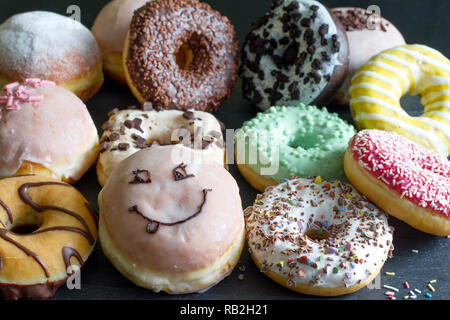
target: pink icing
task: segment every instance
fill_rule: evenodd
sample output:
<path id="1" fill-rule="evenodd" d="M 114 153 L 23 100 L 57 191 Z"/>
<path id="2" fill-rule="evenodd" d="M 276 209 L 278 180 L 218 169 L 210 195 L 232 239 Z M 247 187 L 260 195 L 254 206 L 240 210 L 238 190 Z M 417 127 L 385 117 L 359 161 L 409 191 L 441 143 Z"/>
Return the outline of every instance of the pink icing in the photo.
<path id="1" fill-rule="evenodd" d="M 15 173 L 23 161 L 27 161 L 40 164 L 53 170 L 70 170 L 74 172 L 81 156 L 91 149 L 97 140 L 97 130 L 84 103 L 73 93 L 59 86 L 55 86 L 53 82 L 36 79 L 28 79 L 22 84 L 16 83 L 5 86 L 0 94 L 0 109 L 1 113 L 0 124 L 0 167 L 0 176 L 9 176 Z M 81 172 L 77 171 L 73 178 L 78 179 Z"/>
<path id="2" fill-rule="evenodd" d="M 425 148 L 394 132 L 375 130 L 364 130 L 355 135 L 350 144 L 352 154 L 359 164 L 379 180 L 395 191 L 401 196 L 422 207 L 450 218 L 450 165 L 447 159 Z"/>
<path id="3" fill-rule="evenodd" d="M 16 110 L 20 108 L 20 103 L 31 103 L 34 107 L 38 108 L 40 106 L 44 96 L 36 94 L 36 88 L 43 88 L 51 86 L 55 86 L 55 83 L 51 81 L 36 79 L 27 79 L 24 81 L 24 85 L 21 85 L 17 82 L 11 83 L 7 85 L 2 88 L 2 92 L 6 92 L 6 96 L 0 96 L 0 118 L 1 120 L 4 111 L 3 108 L 7 110 Z"/>

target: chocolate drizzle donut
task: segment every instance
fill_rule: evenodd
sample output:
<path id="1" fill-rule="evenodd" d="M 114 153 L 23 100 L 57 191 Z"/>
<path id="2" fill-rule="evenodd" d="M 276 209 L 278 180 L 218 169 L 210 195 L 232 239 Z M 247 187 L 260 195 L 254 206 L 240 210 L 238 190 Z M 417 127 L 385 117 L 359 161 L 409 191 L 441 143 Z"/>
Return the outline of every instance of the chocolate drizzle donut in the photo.
<path id="1" fill-rule="evenodd" d="M 53 179 L 30 175 L 6 178 L 0 182 L 0 197 L 8 200 L 8 204 L 0 200 L 1 206 L 8 217 L 7 221 L 1 218 L 0 239 L 0 294 L 7 299 L 44 299 L 53 296 L 58 288 L 72 272 L 68 271 L 72 257 L 76 258 L 81 267 L 94 247 L 97 237 L 98 216 L 86 199 L 71 186 Z M 43 206 L 37 202 L 50 203 Z M 30 258 L 35 262 L 32 264 Z"/>
<path id="2" fill-rule="evenodd" d="M 234 88 L 237 79 L 238 59 L 238 42 L 234 29 L 229 20 L 218 12 L 211 9 L 210 5 L 194 0 L 163 0 L 159 1 L 151 1 L 135 12 L 124 47 L 124 66 L 128 84 L 140 102 L 150 101 L 165 108 L 185 110 L 191 108 L 206 111 L 212 111 L 217 109 L 222 101 L 228 97 Z"/>
<path id="3" fill-rule="evenodd" d="M 245 98 L 262 109 L 266 109 L 273 105 L 289 105 L 301 102 L 307 105 L 325 105 L 333 98 L 346 74 L 348 65 L 348 44 L 345 31 L 339 21 L 330 14 L 329 10 L 317 1 L 309 0 L 276 0 L 266 15 L 262 17 L 255 22 L 251 31 L 247 36 L 243 47 L 241 59 L 240 75 L 243 80 L 243 90 Z"/>

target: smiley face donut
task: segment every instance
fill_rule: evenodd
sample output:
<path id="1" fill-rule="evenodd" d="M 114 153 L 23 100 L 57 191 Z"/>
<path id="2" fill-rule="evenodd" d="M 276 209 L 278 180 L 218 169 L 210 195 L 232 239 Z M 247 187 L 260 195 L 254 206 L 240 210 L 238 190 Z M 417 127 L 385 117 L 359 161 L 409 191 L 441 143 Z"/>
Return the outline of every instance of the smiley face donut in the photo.
<path id="1" fill-rule="evenodd" d="M 52 297 L 60 286 L 64 284 L 67 278 L 76 271 L 75 265 L 82 266 L 86 261 L 94 248 L 97 238 L 97 225 L 98 215 L 88 202 L 75 188 L 58 180 L 39 176 L 28 175 L 3 179 L 0 184 L 0 295 L 7 299 L 44 299 Z"/>
<path id="2" fill-rule="evenodd" d="M 161 0 L 151 1 L 136 11 L 131 22 L 128 36 L 125 41 L 123 54 L 125 74 L 129 87 L 141 104 L 147 101 L 168 109 L 186 110 L 191 108 L 208 112 L 216 110 L 223 101 L 228 98 L 235 86 L 237 80 L 238 62 L 238 41 L 233 27 L 228 19 L 213 9 L 207 4 L 196 0 Z"/>
<path id="3" fill-rule="evenodd" d="M 87 28 L 77 21 L 68 17 L 51 12 L 41 11 L 34 11 L 14 15 L 0 25 L 0 87 L 12 82 L 22 82 L 28 78 L 38 78 L 50 80 L 74 93 L 83 101 L 89 100 L 102 86 L 104 79 L 102 68 L 102 55 L 98 45 L 92 34 Z"/>
<path id="4" fill-rule="evenodd" d="M 110 119 L 103 125 L 104 132 L 100 142 L 100 154 L 97 164 L 97 174 L 99 183 L 103 186 L 115 167 L 124 159 L 142 149 L 157 145 L 166 145 L 180 143 L 188 147 L 200 150 L 216 162 L 223 166 L 225 159 L 225 148 L 220 123 L 212 114 L 193 110 L 184 111 L 155 109 L 147 102 L 141 110 L 112 110 Z"/>
<path id="5" fill-rule="evenodd" d="M 446 157 L 450 154 L 450 61 L 438 51 L 423 45 L 403 45 L 385 51 L 375 56 L 359 69 L 353 78 L 349 89 L 351 113 L 358 128 L 367 129 L 378 129 L 396 132 Z M 402 108 L 399 101 L 404 94 L 419 95 L 424 109 L 423 115 L 416 117 L 411 117 Z"/>
<path id="6" fill-rule="evenodd" d="M 240 75 L 243 81 L 243 90 L 245 98 L 263 110 L 275 105 L 291 105 L 300 103 L 323 106 L 328 104 L 337 92 L 346 74 L 348 66 L 348 43 L 345 31 L 339 22 L 321 2 L 310 0 L 275 0 L 266 15 L 262 17 L 255 22 L 251 31 L 247 36 L 242 50 L 241 59 Z"/>
<path id="7" fill-rule="evenodd" d="M 446 158 L 393 132 L 382 131 L 373 129 L 359 132 L 350 143 L 345 156 L 345 169 L 347 176 L 354 186 L 386 212 L 424 232 L 442 236 L 450 234 L 450 163 Z"/>
<path id="8" fill-rule="evenodd" d="M 335 296 L 351 293 L 364 287 L 375 278 L 393 249 L 392 242 L 393 228 L 389 227 L 386 214 L 372 204 L 351 185 L 340 182 L 328 182 L 319 177 L 313 179 L 292 179 L 273 187 L 269 187 L 262 195 L 258 195 L 253 206 L 245 209 L 247 239 L 251 256 L 259 269 L 274 281 L 290 289 L 301 293 L 320 296 Z"/>
<path id="9" fill-rule="evenodd" d="M 159 146 L 139 151 L 120 163 L 107 181 L 99 196 L 100 217 L 99 236 L 103 250 L 113 265 L 126 277 L 138 285 L 156 292 L 162 291 L 172 294 L 203 292 L 220 281 L 230 273 L 238 261 L 245 239 L 243 211 L 238 187 L 231 174 L 204 154 L 181 145 Z"/>
<path id="10" fill-rule="evenodd" d="M 0 151 L 0 177 L 6 177 L 23 174 L 36 174 L 53 177 L 69 183 L 74 183 L 79 180 L 95 161 L 98 154 L 99 140 L 96 127 L 85 105 L 75 94 L 61 87 L 57 86 L 52 81 L 36 79 L 27 79 L 22 83 L 17 82 L 6 85 L 0 93 Z"/>

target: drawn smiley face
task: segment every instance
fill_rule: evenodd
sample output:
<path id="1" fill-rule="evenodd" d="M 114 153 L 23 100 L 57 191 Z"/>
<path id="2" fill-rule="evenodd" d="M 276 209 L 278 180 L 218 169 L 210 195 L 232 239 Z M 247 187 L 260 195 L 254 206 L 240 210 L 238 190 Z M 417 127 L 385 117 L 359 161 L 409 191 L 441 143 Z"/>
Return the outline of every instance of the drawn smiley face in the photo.
<path id="1" fill-rule="evenodd" d="M 203 196 L 202 203 L 198 206 L 198 210 L 194 213 L 186 218 L 173 222 L 165 222 L 152 219 L 145 216 L 139 209 L 137 205 L 132 206 L 127 210 L 131 213 L 135 213 L 138 214 L 148 221 L 147 227 L 146 231 L 150 234 L 157 233 L 161 225 L 168 227 L 184 223 L 194 218 L 200 214 L 207 200 L 207 194 L 213 190 L 211 189 L 205 188 L 202 190 Z M 151 178 L 151 174 L 149 170 L 139 169 L 132 171 L 132 180 L 129 181 L 130 184 L 147 184 L 152 182 Z M 188 166 L 182 163 L 176 167 L 172 170 L 173 174 L 173 179 L 176 181 L 182 181 L 191 178 L 195 178 L 195 174 L 189 174 L 186 169 Z"/>

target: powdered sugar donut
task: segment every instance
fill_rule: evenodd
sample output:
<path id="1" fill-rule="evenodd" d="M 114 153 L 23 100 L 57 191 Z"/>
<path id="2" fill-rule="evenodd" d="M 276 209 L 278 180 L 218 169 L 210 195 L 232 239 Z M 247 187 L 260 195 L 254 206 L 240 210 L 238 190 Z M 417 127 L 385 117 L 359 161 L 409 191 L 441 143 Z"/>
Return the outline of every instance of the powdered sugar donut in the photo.
<path id="1" fill-rule="evenodd" d="M 38 78 L 50 80 L 63 87 L 73 92 L 83 100 L 87 100 L 99 90 L 103 83 L 102 60 L 101 52 L 94 37 L 89 30 L 77 21 L 55 13 L 43 11 L 34 11 L 14 15 L 0 25 L 0 86 L 17 81 L 21 82 L 28 78 Z"/>
<path id="2" fill-rule="evenodd" d="M 240 75 L 243 81 L 243 91 L 245 98 L 260 108 L 264 110 L 273 105 L 294 105 L 301 102 L 307 105 L 326 105 L 336 94 L 346 74 L 348 66 L 348 43 L 345 31 L 339 21 L 320 2 L 312 0 L 276 0 L 266 14 L 255 22 L 243 45 L 241 60 Z"/>
<path id="3" fill-rule="evenodd" d="M 446 158 L 394 132 L 375 130 L 362 130 L 352 139 L 346 152 L 344 168 L 347 176 L 354 186 L 385 211 L 421 231 L 441 236 L 450 234 L 450 163 Z"/>
<path id="4" fill-rule="evenodd" d="M 367 285 L 378 273 L 393 249 L 392 242 L 393 228 L 389 227 L 386 214 L 372 204 L 351 185 L 341 182 L 328 182 L 317 176 L 315 179 L 292 179 L 273 187 L 269 187 L 262 195 L 258 195 L 254 205 L 245 210 L 247 239 L 251 256 L 260 270 L 276 282 L 292 290 L 307 294 L 323 296 L 335 296 L 353 292 Z"/>
<path id="5" fill-rule="evenodd" d="M 4 87 L 0 93 L 0 177 L 6 177 L 25 174 L 36 174 L 56 178 L 65 182 L 74 183 L 84 174 L 95 161 L 99 147 L 97 129 L 84 103 L 73 93 L 47 80 L 33 79 L 27 79 L 23 84 L 16 82 Z"/>

